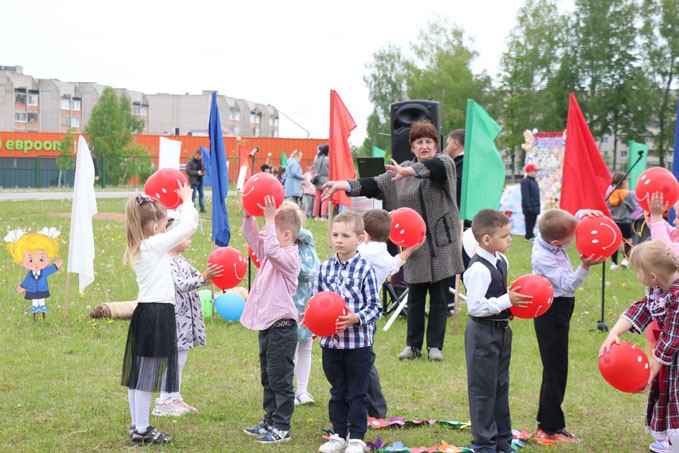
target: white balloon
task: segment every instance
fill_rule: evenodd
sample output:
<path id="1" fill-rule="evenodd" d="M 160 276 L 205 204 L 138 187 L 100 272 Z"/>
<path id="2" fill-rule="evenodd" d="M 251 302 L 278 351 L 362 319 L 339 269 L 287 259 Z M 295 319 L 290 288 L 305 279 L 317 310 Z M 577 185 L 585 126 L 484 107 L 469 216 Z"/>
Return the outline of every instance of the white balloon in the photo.
<path id="1" fill-rule="evenodd" d="M 475 238 L 472 232 L 471 227 L 463 232 L 462 242 L 464 250 L 470 258 L 475 254 L 478 248 L 478 243 Z"/>

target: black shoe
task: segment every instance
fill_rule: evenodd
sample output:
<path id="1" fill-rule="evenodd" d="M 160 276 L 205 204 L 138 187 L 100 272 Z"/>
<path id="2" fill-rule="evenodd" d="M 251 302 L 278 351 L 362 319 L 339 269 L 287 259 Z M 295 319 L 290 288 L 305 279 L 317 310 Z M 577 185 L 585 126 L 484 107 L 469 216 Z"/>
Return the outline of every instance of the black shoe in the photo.
<path id="1" fill-rule="evenodd" d="M 132 433 L 130 437 L 131 443 L 134 446 L 144 444 L 162 444 L 167 443 L 172 441 L 171 435 L 161 432 L 150 424 L 147 429 L 144 433 L 139 433 L 135 428 Z"/>

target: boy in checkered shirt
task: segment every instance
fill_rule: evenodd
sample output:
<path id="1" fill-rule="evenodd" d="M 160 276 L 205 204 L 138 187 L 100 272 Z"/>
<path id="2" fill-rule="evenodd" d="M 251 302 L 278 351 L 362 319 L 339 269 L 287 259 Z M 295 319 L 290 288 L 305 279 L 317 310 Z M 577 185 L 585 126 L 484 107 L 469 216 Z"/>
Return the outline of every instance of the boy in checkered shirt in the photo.
<path id="1" fill-rule="evenodd" d="M 329 401 L 329 414 L 334 433 L 318 450 L 322 453 L 342 452 L 349 453 L 363 453 L 365 448 L 363 440 L 367 428 L 369 375 L 372 363 L 371 356 L 371 347 L 375 330 L 375 321 L 380 318 L 382 309 L 379 297 L 379 286 L 371 266 L 357 251 L 358 245 L 364 241 L 364 226 L 362 217 L 354 211 L 346 210 L 334 218 L 332 226 L 332 243 L 337 255 L 322 263 L 314 285 L 314 292 L 330 291 L 341 295 L 349 307 L 349 314 L 337 318 L 337 333 L 332 336 L 321 338 L 323 368 L 331 388 L 331 397 Z"/>

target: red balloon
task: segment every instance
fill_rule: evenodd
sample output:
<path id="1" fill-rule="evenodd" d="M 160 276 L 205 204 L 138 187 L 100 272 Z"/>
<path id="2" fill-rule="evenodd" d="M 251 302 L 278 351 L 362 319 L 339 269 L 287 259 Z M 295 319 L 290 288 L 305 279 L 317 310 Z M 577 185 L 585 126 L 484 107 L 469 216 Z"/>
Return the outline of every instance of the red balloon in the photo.
<path id="1" fill-rule="evenodd" d="M 212 281 L 216 286 L 223 290 L 232 288 L 236 286 L 242 281 L 246 274 L 247 270 L 246 260 L 243 254 L 237 250 L 230 247 L 220 247 L 212 252 L 208 259 L 208 264 L 223 265 L 223 272 L 221 276 L 213 278 Z"/>
<path id="2" fill-rule="evenodd" d="M 266 173 L 258 173 L 248 179 L 243 188 L 243 205 L 245 209 L 250 215 L 257 216 L 264 216 L 263 210 L 258 205 L 264 206 L 264 197 L 268 195 L 273 196 L 277 208 L 281 205 L 284 199 L 284 190 L 282 184 L 272 174 Z"/>
<path id="3" fill-rule="evenodd" d="M 519 318 L 526 319 L 536 318 L 544 314 L 551 306 L 554 294 L 551 282 L 543 276 L 535 274 L 527 274 L 518 278 L 511 286 L 511 289 L 520 285 L 519 293 L 521 294 L 533 296 L 533 298 L 528 306 L 524 308 L 513 306 L 510 309 L 513 315 Z"/>
<path id="4" fill-rule="evenodd" d="M 615 388 L 621 391 L 631 393 L 635 393 L 643 390 L 646 386 L 650 377 L 650 367 L 648 359 L 643 350 L 634 344 L 627 342 L 621 342 L 620 344 L 614 343 L 611 346 L 609 351 L 604 353 L 599 359 L 599 370 L 604 379 Z"/>
<path id="5" fill-rule="evenodd" d="M 257 268 L 259 268 L 261 263 L 250 246 L 248 246 L 248 255 L 250 256 L 251 260 Z"/>
<path id="6" fill-rule="evenodd" d="M 175 209 L 184 202 L 176 191 L 178 188 L 178 180 L 183 184 L 187 183 L 185 176 L 178 170 L 171 168 L 164 168 L 157 171 L 148 178 L 144 186 L 144 193 L 155 199 L 169 209 Z"/>
<path id="7" fill-rule="evenodd" d="M 340 295 L 328 291 L 324 291 L 316 294 L 310 298 L 306 305 L 304 313 L 304 322 L 307 328 L 315 335 L 322 337 L 326 337 L 331 336 L 337 333 L 336 324 L 338 317 L 344 315 L 348 314 L 348 309 L 344 300 Z"/>
<path id="8" fill-rule="evenodd" d="M 597 217 L 585 217 L 579 221 L 576 227 L 576 249 L 583 255 L 587 257 L 591 256 L 608 258 L 617 250 L 622 241 L 622 235 L 620 229 L 610 217 L 603 216 Z"/>
<path id="9" fill-rule="evenodd" d="M 637 181 L 635 190 L 636 196 L 640 206 L 647 212 L 649 212 L 648 202 L 652 193 L 661 192 L 663 195 L 663 202 L 671 206 L 679 199 L 679 184 L 673 174 L 668 170 L 662 167 L 654 167 L 646 170 L 642 173 Z"/>
<path id="10" fill-rule="evenodd" d="M 389 238 L 395 245 L 405 247 L 413 246 L 421 242 L 424 238 L 426 234 L 426 226 L 420 214 L 410 208 L 404 207 L 395 210 L 391 212 L 392 224 L 391 232 Z"/>

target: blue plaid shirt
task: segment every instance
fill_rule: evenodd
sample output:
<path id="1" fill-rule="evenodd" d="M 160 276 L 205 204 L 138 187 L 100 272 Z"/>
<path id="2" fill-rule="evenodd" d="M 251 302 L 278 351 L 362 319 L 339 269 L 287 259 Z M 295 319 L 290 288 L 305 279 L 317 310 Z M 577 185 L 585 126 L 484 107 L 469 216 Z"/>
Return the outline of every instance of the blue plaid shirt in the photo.
<path id="1" fill-rule="evenodd" d="M 379 296 L 379 288 L 374 271 L 368 262 L 358 253 L 343 264 L 336 255 L 322 263 L 314 284 L 314 293 L 325 291 L 330 291 L 341 295 L 351 310 L 359 316 L 359 323 L 352 326 L 343 332 L 327 337 L 321 337 L 320 343 L 322 347 L 333 349 L 354 349 L 372 346 L 375 329 L 375 321 L 380 318 L 382 308 Z"/>

